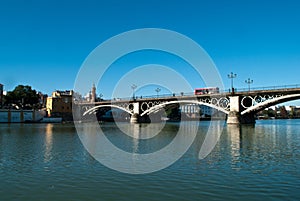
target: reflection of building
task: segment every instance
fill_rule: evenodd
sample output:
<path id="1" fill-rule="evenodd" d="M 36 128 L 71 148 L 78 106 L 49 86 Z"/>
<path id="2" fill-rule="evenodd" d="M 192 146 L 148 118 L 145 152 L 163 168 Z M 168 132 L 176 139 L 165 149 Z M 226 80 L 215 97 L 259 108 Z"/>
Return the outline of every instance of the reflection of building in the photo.
<path id="1" fill-rule="evenodd" d="M 3 102 L 3 86 L 4 85 L 0 84 L 0 108 L 2 108 Z"/>
<path id="2" fill-rule="evenodd" d="M 72 103 L 73 91 L 71 90 L 68 90 L 64 91 L 54 91 L 52 94 L 52 96 L 47 98 L 47 103 L 46 105 L 48 116 L 55 117 L 62 117 L 66 120 L 71 120 L 72 118 Z"/>

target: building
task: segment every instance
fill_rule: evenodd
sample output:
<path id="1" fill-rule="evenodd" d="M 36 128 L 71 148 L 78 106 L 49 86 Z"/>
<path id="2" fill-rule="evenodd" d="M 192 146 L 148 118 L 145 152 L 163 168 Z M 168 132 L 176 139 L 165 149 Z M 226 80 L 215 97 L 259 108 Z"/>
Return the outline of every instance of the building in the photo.
<path id="1" fill-rule="evenodd" d="M 61 117 L 65 120 L 72 120 L 72 104 L 73 94 L 73 90 L 67 90 L 65 91 L 55 91 L 53 92 L 51 97 L 47 97 L 47 101 L 46 105 L 47 113 L 49 117 Z"/>
<path id="2" fill-rule="evenodd" d="M 86 94 L 85 99 L 87 102 L 93 102 L 91 103 L 96 102 L 96 98 L 97 100 L 96 95 L 96 88 L 94 83 L 91 89 L 91 91 L 90 91 Z"/>
<path id="3" fill-rule="evenodd" d="M 4 85 L 0 84 L 0 108 L 2 108 L 3 104 L 3 89 Z"/>
<path id="4" fill-rule="evenodd" d="M 40 108 L 45 108 L 46 107 L 47 99 L 48 95 L 46 94 L 41 93 L 43 92 L 38 92 L 39 98 L 39 102 L 38 103 Z"/>
<path id="5" fill-rule="evenodd" d="M 205 105 L 190 104 L 186 104 L 186 105 L 181 106 L 181 112 L 185 113 L 189 116 L 192 117 L 203 116 L 201 117 L 210 116 L 214 115 L 217 110 L 213 108 L 209 107 Z"/>

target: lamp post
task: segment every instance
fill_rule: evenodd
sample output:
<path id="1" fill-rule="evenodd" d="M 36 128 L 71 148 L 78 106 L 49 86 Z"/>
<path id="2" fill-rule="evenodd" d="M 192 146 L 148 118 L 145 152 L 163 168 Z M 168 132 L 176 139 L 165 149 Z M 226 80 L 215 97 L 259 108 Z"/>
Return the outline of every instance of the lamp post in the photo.
<path id="1" fill-rule="evenodd" d="M 135 90 L 137 87 L 134 83 L 131 87 L 133 91 L 133 101 L 135 98 Z"/>
<path id="2" fill-rule="evenodd" d="M 253 79 L 252 81 L 249 77 L 246 81 L 245 79 L 245 83 L 249 84 L 248 85 L 248 90 L 250 93 L 250 86 L 253 82 Z"/>
<path id="3" fill-rule="evenodd" d="M 232 71 L 229 75 L 228 73 L 228 78 L 231 79 L 231 92 L 234 93 L 233 80 L 233 79 L 237 77 L 237 74 L 234 74 Z"/>
<path id="4" fill-rule="evenodd" d="M 160 88 L 156 88 L 155 90 L 157 93 L 157 99 L 158 97 L 158 93 L 162 90 Z"/>

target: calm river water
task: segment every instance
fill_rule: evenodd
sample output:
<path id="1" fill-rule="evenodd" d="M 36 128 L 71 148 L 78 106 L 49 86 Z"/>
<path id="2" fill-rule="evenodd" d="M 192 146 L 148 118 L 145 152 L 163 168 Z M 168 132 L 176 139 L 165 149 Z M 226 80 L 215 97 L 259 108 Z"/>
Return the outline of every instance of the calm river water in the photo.
<path id="1" fill-rule="evenodd" d="M 209 126 L 210 122 L 200 122 L 198 133 L 192 145 L 184 155 L 176 162 L 167 168 L 153 173 L 132 175 L 119 172 L 108 168 L 97 161 L 86 151 L 80 140 L 75 128 L 72 124 L 0 124 L 0 200 L 28 200 L 32 201 L 41 200 L 49 201 L 58 200 L 80 200 L 84 201 L 93 200 L 189 200 L 300 200 L 300 120 L 265 120 L 257 122 L 255 126 L 234 127 L 225 125 L 219 140 L 213 150 L 206 158 L 199 160 L 198 154 Z M 167 145 L 174 139 L 180 123 L 167 123 L 159 134 L 152 139 L 140 140 L 139 144 L 123 133 L 112 123 L 103 123 L 102 129 L 106 136 L 121 149 L 130 152 L 148 153 L 158 150 Z M 143 132 L 151 132 L 151 128 L 140 124 L 137 128 L 143 127 Z M 183 122 L 188 127 L 198 126 L 196 122 Z M 132 129 L 132 124 L 123 123 L 123 127 Z M 186 137 L 190 137 L 187 129 Z M 213 132 L 221 132 L 220 129 Z"/>

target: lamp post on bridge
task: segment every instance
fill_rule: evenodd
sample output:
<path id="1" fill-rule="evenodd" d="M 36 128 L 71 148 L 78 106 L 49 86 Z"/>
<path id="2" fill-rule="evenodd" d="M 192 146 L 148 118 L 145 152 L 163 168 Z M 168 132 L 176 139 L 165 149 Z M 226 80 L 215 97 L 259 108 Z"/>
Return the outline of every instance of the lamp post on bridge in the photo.
<path id="1" fill-rule="evenodd" d="M 237 74 L 234 74 L 232 71 L 229 75 L 228 73 L 228 78 L 231 79 L 231 91 L 233 95 L 234 93 L 233 80 L 233 79 L 237 77 Z"/>
<path id="2" fill-rule="evenodd" d="M 157 99 L 158 97 L 158 93 L 162 90 L 160 88 L 156 88 L 155 90 L 157 93 Z"/>
<path id="3" fill-rule="evenodd" d="M 131 87 L 133 91 L 133 101 L 135 98 L 135 90 L 137 87 L 134 83 Z"/>
<path id="4" fill-rule="evenodd" d="M 249 84 L 248 85 L 248 90 L 250 93 L 250 86 L 253 82 L 253 79 L 252 81 L 249 77 L 246 81 L 245 79 L 245 83 Z"/>

